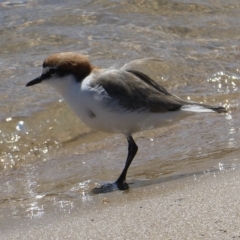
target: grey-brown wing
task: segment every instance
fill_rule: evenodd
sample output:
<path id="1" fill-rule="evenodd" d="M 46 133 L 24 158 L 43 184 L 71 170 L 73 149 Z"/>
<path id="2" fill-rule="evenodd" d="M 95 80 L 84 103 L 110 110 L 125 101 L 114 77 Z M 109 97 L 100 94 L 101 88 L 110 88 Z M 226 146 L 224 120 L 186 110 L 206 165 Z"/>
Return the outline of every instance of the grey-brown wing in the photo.
<path id="1" fill-rule="evenodd" d="M 180 99 L 170 94 L 166 89 L 159 85 L 149 77 L 139 71 L 131 70 L 126 71 L 122 70 L 113 70 L 99 76 L 97 80 L 94 84 L 103 87 L 106 92 L 110 96 L 109 101 L 117 101 L 119 105 L 123 108 L 127 110 L 135 110 L 142 111 L 159 112 L 176 111 L 180 109 L 183 105 Z"/>

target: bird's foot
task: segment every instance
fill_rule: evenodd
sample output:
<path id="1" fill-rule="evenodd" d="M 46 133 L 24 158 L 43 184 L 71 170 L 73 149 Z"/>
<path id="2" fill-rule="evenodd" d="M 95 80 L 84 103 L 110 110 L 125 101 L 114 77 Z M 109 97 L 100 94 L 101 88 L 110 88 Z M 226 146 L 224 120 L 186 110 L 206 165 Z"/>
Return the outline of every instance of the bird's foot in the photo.
<path id="1" fill-rule="evenodd" d="M 126 182 L 121 180 L 117 180 L 115 183 L 116 187 L 117 185 L 118 190 L 126 190 L 130 187 L 129 186 Z"/>
<path id="2" fill-rule="evenodd" d="M 127 190 L 129 187 L 127 183 L 126 182 L 117 180 L 115 183 L 109 183 L 101 184 L 101 186 L 99 186 L 93 189 L 92 192 L 92 193 L 96 194 L 105 193 L 111 192 L 119 190 Z"/>

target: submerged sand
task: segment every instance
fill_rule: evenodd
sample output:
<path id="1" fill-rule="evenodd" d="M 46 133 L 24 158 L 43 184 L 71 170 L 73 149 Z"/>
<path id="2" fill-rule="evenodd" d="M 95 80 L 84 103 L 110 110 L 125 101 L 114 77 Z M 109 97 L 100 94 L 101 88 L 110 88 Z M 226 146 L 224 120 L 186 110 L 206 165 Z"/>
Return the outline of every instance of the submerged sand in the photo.
<path id="1" fill-rule="evenodd" d="M 196 176 L 192 176 L 181 180 L 155 184 L 148 186 L 133 188 L 126 192 L 117 192 L 97 195 L 94 203 L 84 207 L 75 208 L 74 212 L 62 214 L 57 213 L 47 214 L 43 217 L 39 219 L 10 219 L 3 223 L 1 229 L 1 239 L 240 239 L 240 169 L 232 169 Z"/>

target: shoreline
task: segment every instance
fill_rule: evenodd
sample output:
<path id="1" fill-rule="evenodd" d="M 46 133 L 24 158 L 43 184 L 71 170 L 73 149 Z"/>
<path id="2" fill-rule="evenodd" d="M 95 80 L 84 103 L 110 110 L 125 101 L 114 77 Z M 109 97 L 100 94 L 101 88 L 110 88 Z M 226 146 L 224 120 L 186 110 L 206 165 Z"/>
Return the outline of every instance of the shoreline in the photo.
<path id="1" fill-rule="evenodd" d="M 180 180 L 154 184 L 148 186 L 132 188 L 126 192 L 115 192 L 93 196 L 94 202 L 90 203 L 85 206 L 76 206 L 71 213 L 53 213 L 47 214 L 38 219 L 8 219 L 3 225 L 2 239 L 229 239 L 240 238 L 240 169 L 214 172 L 197 176 L 191 176 Z"/>

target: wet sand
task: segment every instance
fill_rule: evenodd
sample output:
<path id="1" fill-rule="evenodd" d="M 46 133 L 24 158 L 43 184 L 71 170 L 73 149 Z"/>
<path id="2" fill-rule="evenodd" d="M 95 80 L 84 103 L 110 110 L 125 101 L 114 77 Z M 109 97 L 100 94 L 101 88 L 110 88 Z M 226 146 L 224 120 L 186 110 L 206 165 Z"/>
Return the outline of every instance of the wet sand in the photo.
<path id="1" fill-rule="evenodd" d="M 154 184 L 143 187 L 134 187 L 126 192 L 118 192 L 96 195 L 93 197 L 94 201 L 84 207 L 75 208 L 74 212 L 70 213 L 66 212 L 61 214 L 53 213 L 38 219 L 10 219 L 1 224 L 3 226 L 1 230 L 1 239 L 240 239 L 240 169 L 212 172 L 207 174 L 189 177 L 176 181 L 172 181 L 162 184 Z"/>

